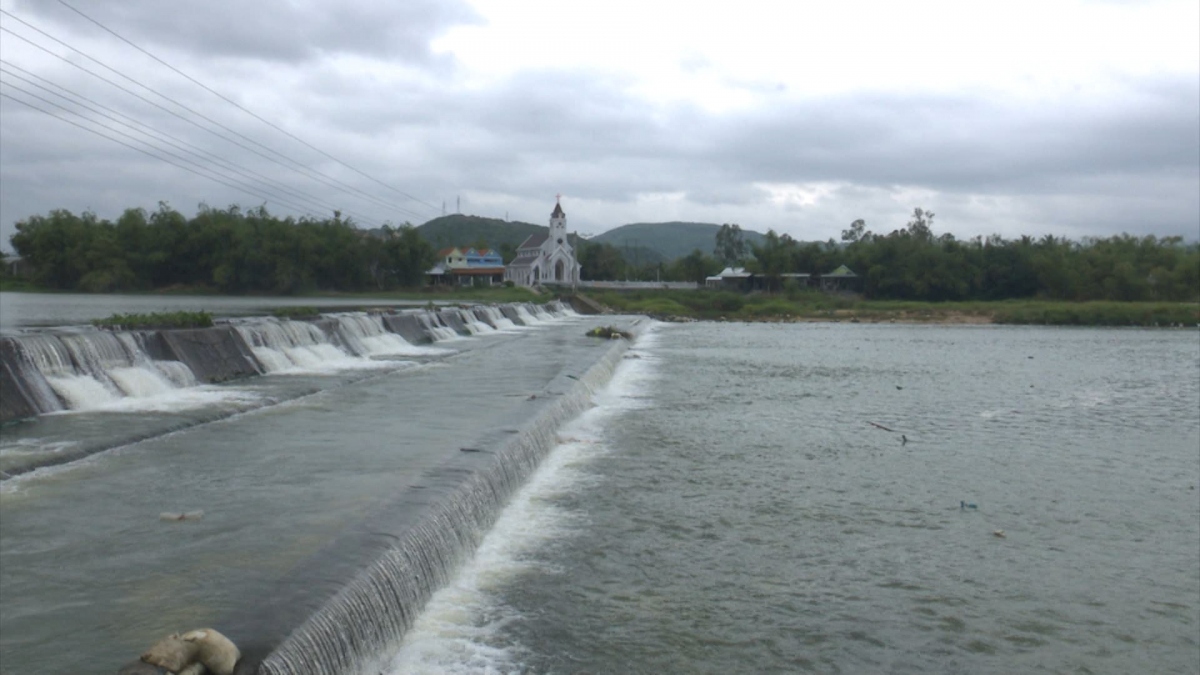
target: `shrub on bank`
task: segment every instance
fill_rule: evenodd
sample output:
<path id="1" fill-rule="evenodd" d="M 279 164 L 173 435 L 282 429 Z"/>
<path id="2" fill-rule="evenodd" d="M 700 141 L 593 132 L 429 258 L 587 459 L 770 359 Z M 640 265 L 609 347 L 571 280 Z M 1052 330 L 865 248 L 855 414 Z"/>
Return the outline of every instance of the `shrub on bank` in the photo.
<path id="1" fill-rule="evenodd" d="M 316 308 L 307 306 L 299 306 L 297 307 L 282 307 L 276 308 L 271 311 L 271 315 L 277 318 L 287 319 L 302 318 L 311 318 L 319 316 L 319 312 Z"/>
<path id="2" fill-rule="evenodd" d="M 96 319 L 92 321 L 93 325 L 102 328 L 112 330 L 192 328 L 207 328 L 213 325 L 212 315 L 208 312 L 203 311 L 191 312 L 182 311 L 166 313 L 147 313 L 115 314 L 103 319 Z"/>
<path id="3" fill-rule="evenodd" d="M 1133 303 L 1111 302 L 1055 303 L 1033 303 L 1011 306 L 1000 306 L 994 312 L 992 320 L 996 323 L 1071 326 L 1172 326 L 1176 325 L 1193 326 L 1200 322 L 1200 306 L 1192 304 L 1166 303 Z"/>

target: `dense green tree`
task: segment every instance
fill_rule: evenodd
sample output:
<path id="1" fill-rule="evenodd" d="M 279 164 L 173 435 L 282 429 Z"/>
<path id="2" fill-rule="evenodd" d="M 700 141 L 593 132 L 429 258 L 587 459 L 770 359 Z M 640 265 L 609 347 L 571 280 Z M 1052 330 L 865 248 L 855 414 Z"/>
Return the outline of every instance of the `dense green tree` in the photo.
<path id="1" fill-rule="evenodd" d="M 627 278 L 629 271 L 628 266 L 620 250 L 612 244 L 581 241 L 577 250 L 577 258 L 582 268 L 582 277 L 586 280 L 615 280 Z"/>
<path id="2" fill-rule="evenodd" d="M 780 236 L 773 229 L 768 231 L 763 241 L 759 244 L 750 245 L 751 251 L 754 257 L 753 267 L 755 272 L 765 276 L 767 283 L 767 290 L 775 292 L 783 289 L 782 278 L 783 273 L 794 272 L 797 249 L 797 243 L 787 234 Z"/>
<path id="3" fill-rule="evenodd" d="M 689 254 L 671 263 L 666 269 L 666 276 L 667 280 L 693 282 L 703 285 L 706 278 L 719 272 L 721 268 L 720 263 L 697 248 Z"/>
<path id="4" fill-rule="evenodd" d="M 807 244 L 790 247 L 790 272 L 827 272 L 844 263 L 863 277 L 862 290 L 867 297 L 886 299 L 941 300 L 1028 298 L 1034 297 L 1065 300 L 1200 300 L 1200 244 L 1186 244 L 1178 237 L 1161 238 L 1121 235 L 1105 238 L 1091 238 L 1076 242 L 1050 236 L 1035 240 L 1028 236 L 1008 241 L 998 235 L 958 242 L 951 234 L 934 235 L 933 213 L 917 207 L 905 226 L 886 235 L 877 235 L 866 229 L 865 222 L 857 219 L 842 234 L 843 246 Z M 756 270 L 766 275 L 772 288 L 780 266 L 780 249 L 786 247 L 780 236 L 754 248 Z"/>
<path id="5" fill-rule="evenodd" d="M 739 264 L 747 256 L 747 246 L 740 225 L 727 223 L 722 225 L 715 237 L 714 255 L 723 265 L 732 266 Z"/>
<path id="6" fill-rule="evenodd" d="M 149 216 L 141 209 L 128 209 L 113 223 L 100 220 L 92 213 L 76 214 L 56 210 L 45 216 L 33 216 L 18 223 L 11 243 L 29 261 L 38 282 L 50 288 L 93 291 L 118 291 L 181 285 L 211 287 L 226 293 L 268 292 L 288 294 L 320 289 L 349 291 L 419 284 L 432 259 L 431 247 L 408 224 L 394 231 L 382 245 L 335 212 L 330 219 L 278 219 L 261 206 L 244 211 L 236 206 L 218 210 L 203 204 L 191 221 L 161 202 L 157 211 Z"/>

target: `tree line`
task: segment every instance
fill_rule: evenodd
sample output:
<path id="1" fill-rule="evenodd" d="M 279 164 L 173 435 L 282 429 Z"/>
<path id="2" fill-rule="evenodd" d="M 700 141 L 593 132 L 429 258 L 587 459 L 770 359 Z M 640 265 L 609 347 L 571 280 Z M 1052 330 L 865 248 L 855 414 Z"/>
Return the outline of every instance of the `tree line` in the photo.
<path id="1" fill-rule="evenodd" d="M 829 273 L 843 263 L 860 276 L 860 290 L 866 298 L 935 301 L 1035 298 L 1077 301 L 1091 300 L 1196 301 L 1200 298 L 1200 245 L 1174 237 L 1120 235 L 1076 241 L 1050 236 L 1007 239 L 996 235 L 965 240 L 933 232 L 933 213 L 917 208 L 905 226 L 886 234 L 875 234 L 859 219 L 842 232 L 841 241 L 800 242 L 770 230 L 761 244 L 746 244 L 738 224 L 724 224 L 715 236 L 713 252 L 696 251 L 670 262 L 642 265 L 631 263 L 615 245 L 577 240 L 584 280 L 692 281 L 700 283 L 726 266 L 743 266 L 763 277 L 768 291 L 784 291 L 793 283 L 785 273 Z M 19 221 L 10 243 L 29 265 L 35 284 L 52 289 L 103 292 L 170 288 L 212 289 L 225 293 L 294 293 L 323 290 L 352 292 L 418 286 L 435 259 L 432 247 L 409 223 L 368 234 L 337 213 L 326 219 L 275 218 L 263 207 L 214 209 L 203 205 L 191 220 L 162 202 L 154 213 L 130 208 L 114 221 L 58 210 Z M 515 252 L 511 245 L 501 247 L 507 262 Z"/>
<path id="2" fill-rule="evenodd" d="M 258 293 L 287 294 L 319 290 L 353 291 L 382 290 L 419 285 L 435 258 L 432 248 L 411 225 L 385 226 L 378 236 L 368 234 L 336 212 L 331 219 L 281 218 L 269 214 L 265 207 L 213 209 L 203 204 L 191 220 L 162 202 L 156 212 L 130 208 L 114 221 L 100 219 L 94 214 L 58 210 L 19 221 L 10 243 L 30 266 L 34 283 L 53 289 L 104 292 L 170 288 L 210 288 L 225 293 Z"/>
<path id="3" fill-rule="evenodd" d="M 785 273 L 828 273 L 844 264 L 861 277 L 859 289 L 866 298 L 929 301 L 951 301 L 1035 298 L 1075 301 L 1102 300 L 1131 301 L 1200 301 L 1200 243 L 1185 243 L 1181 237 L 1132 236 L 1127 234 L 1078 241 L 1047 235 L 1037 239 L 1027 236 L 1009 240 L 997 235 L 959 240 L 949 233 L 935 236 L 932 226 L 934 213 L 917 208 L 905 226 L 884 235 L 867 230 L 865 221 L 856 220 L 842 234 L 841 241 L 800 242 L 770 230 L 760 244 L 745 243 L 738 224 L 725 224 L 716 235 L 712 255 L 698 250 L 664 265 L 639 267 L 626 264 L 616 246 L 583 242 L 580 253 L 584 278 L 607 280 L 629 279 L 700 282 L 727 266 L 742 266 L 763 277 L 768 291 L 784 291 L 791 283 Z"/>

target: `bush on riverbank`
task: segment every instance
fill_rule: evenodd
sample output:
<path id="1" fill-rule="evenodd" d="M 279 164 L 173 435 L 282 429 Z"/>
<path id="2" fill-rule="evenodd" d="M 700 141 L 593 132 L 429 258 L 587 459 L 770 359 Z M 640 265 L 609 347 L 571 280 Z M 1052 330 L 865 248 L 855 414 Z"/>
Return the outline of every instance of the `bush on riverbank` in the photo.
<path id="1" fill-rule="evenodd" d="M 995 323 L 1013 324 L 1103 326 L 1193 326 L 1200 322 L 1200 308 L 1193 304 L 1161 303 L 1090 302 L 1086 303 L 1046 303 L 1000 308 L 991 316 Z"/>
<path id="2" fill-rule="evenodd" d="M 212 327 L 213 323 L 212 315 L 205 311 L 190 312 L 184 311 L 165 313 L 148 313 L 114 314 L 106 318 L 93 320 L 93 324 L 98 327 L 111 330 L 202 328 Z"/>
<path id="3" fill-rule="evenodd" d="M 277 318 L 286 319 L 306 319 L 318 317 L 320 313 L 316 308 L 307 306 L 298 306 L 294 307 L 282 307 L 276 308 L 271 311 L 271 315 Z"/>
<path id="4" fill-rule="evenodd" d="M 864 300 L 807 290 L 800 290 L 777 294 L 740 295 L 727 292 L 654 290 L 646 289 L 630 292 L 605 291 L 591 295 L 595 300 L 617 312 L 644 314 L 664 319 L 687 318 L 758 321 L 767 320 L 820 320 L 985 323 L 1040 325 L 1118 326 L 1193 326 L 1200 322 L 1200 305 L 1195 303 L 1099 301 L 1085 302 L 1026 300 L 942 302 Z M 741 302 L 731 302 L 731 296 Z"/>

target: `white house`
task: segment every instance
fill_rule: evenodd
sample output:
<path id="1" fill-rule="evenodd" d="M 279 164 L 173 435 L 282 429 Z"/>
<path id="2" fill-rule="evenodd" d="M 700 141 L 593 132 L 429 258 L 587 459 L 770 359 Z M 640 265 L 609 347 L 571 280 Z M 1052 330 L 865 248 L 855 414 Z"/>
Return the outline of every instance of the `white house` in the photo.
<path id="1" fill-rule="evenodd" d="M 566 229 L 566 216 L 558 200 L 550 217 L 548 232 L 531 235 L 517 248 L 517 256 L 505 269 L 504 278 L 522 286 L 531 286 L 545 284 L 577 285 L 580 279 L 581 267 L 569 242 Z"/>

